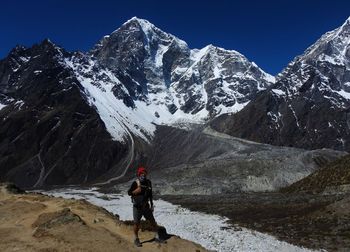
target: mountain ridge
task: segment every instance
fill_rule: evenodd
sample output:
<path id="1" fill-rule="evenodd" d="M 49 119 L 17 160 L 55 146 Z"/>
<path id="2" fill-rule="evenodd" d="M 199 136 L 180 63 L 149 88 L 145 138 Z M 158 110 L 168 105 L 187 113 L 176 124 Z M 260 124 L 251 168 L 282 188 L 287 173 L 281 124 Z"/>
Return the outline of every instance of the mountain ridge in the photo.
<path id="1" fill-rule="evenodd" d="M 134 18 L 101 40 L 89 53 L 68 52 L 47 39 L 31 48 L 17 47 L 4 59 L 0 61 L 0 100 L 1 108 L 0 135 L 3 140 L 0 144 L 0 169 L 2 179 L 11 180 L 25 187 L 39 187 L 48 184 L 80 184 L 99 183 L 112 180 L 124 175 L 123 181 L 133 176 L 133 170 L 140 162 L 152 166 L 157 154 L 172 150 L 171 146 L 164 146 L 160 149 L 153 145 L 162 137 L 167 137 L 170 131 L 180 137 L 175 141 L 201 140 L 200 148 L 189 149 L 182 157 L 187 156 L 180 166 L 197 159 L 200 150 L 209 155 L 213 164 L 215 158 L 221 159 L 224 165 L 235 161 L 226 157 L 237 155 L 229 147 L 239 145 L 203 136 L 202 127 L 209 122 L 234 113 L 244 116 L 245 120 L 257 120 L 257 126 L 264 126 L 262 115 L 270 111 L 278 115 L 279 106 L 274 100 L 282 100 L 283 96 L 277 94 L 283 92 L 275 85 L 282 85 L 281 79 L 274 85 L 274 79 L 239 53 L 209 45 L 201 49 L 190 49 L 186 43 L 142 20 Z M 242 123 L 239 127 L 271 139 L 280 138 L 276 131 L 266 132 Z M 301 174 L 306 175 L 317 166 L 309 162 L 310 167 L 300 166 Z M 297 130 L 284 129 L 293 142 L 285 145 L 293 145 Z M 287 103 L 283 108 L 289 111 L 289 122 L 295 123 L 295 116 Z M 267 189 L 274 177 L 268 179 L 259 173 L 255 181 L 267 181 Z M 222 148 L 223 153 L 212 152 L 206 142 Z M 272 108 L 256 105 L 260 98 L 271 104 Z M 299 146 L 309 148 L 314 142 L 299 142 Z M 185 129 L 191 133 L 176 132 L 172 127 Z M 166 160 L 162 163 L 156 163 L 157 167 L 168 168 Z M 330 159 L 343 153 L 328 152 Z M 317 148 L 328 147 L 322 143 L 313 146 Z M 298 111 L 302 111 L 304 104 L 296 100 L 300 105 Z M 250 175 L 255 176 L 256 170 L 252 169 Z M 253 153 L 244 153 L 244 159 Z M 244 114 L 252 108 L 254 113 Z M 237 169 L 233 164 L 227 169 Z M 268 143 L 282 144 L 275 140 Z M 206 162 L 199 160 L 199 167 Z M 226 125 L 224 129 L 230 129 L 231 125 Z M 250 136 L 241 134 L 242 139 Z M 265 93 L 271 94 L 267 100 Z M 334 112 L 328 116 L 337 116 Z M 155 136 L 161 131 L 162 136 Z"/>
<path id="2" fill-rule="evenodd" d="M 104 36 L 96 46 L 87 54 L 77 54 L 70 59 L 66 60 L 75 73 L 82 82 L 90 82 L 102 87 L 107 80 L 110 84 L 112 93 L 126 105 L 127 117 L 137 116 L 142 118 L 137 111 L 142 109 L 143 113 L 148 110 L 154 111 L 146 116 L 150 119 L 137 124 L 144 132 L 148 132 L 145 137 L 139 130 L 129 127 L 132 131 L 146 140 L 154 131 L 154 127 L 150 124 L 171 124 L 175 120 L 186 120 L 203 123 L 219 114 L 230 112 L 235 112 L 241 109 L 262 90 L 271 84 L 275 79 L 247 60 L 242 54 L 232 50 L 227 50 L 209 45 L 201 49 L 190 49 L 185 42 L 170 34 L 164 32 L 146 20 L 136 18 L 132 18 L 108 36 Z M 127 125 L 131 123 L 125 120 L 123 114 L 117 119 Z M 90 66 L 85 69 L 79 70 L 80 66 L 85 64 Z M 116 139 L 121 139 L 115 136 L 122 134 L 113 132 L 112 136 Z M 104 70 L 106 74 L 105 79 L 100 75 Z M 105 120 L 107 127 L 109 122 Z M 123 106 L 119 103 L 118 108 Z M 100 83 L 98 79 L 103 79 Z"/>
<path id="3" fill-rule="evenodd" d="M 341 150 L 350 150 L 350 134 L 349 128 L 350 116 L 349 112 L 350 104 L 350 91 L 349 87 L 350 79 L 350 25 L 349 18 L 344 24 L 332 31 L 326 33 L 301 55 L 296 57 L 276 78 L 276 83 L 265 91 L 258 95 L 256 99 L 243 109 L 233 116 L 221 116 L 221 119 L 215 118 L 212 126 L 218 130 L 239 137 L 247 138 L 251 140 L 277 145 L 292 146 L 312 149 L 326 147 Z"/>

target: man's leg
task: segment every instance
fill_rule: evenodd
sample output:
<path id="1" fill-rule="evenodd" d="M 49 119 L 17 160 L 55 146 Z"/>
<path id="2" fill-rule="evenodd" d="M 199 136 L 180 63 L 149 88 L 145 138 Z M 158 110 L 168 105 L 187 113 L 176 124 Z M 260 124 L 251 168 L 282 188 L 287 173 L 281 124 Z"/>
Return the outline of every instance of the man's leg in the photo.
<path id="1" fill-rule="evenodd" d="M 154 217 L 153 214 L 152 210 L 150 208 L 146 208 L 144 212 L 144 217 L 145 215 L 146 220 L 150 221 L 152 227 L 152 231 L 155 232 L 155 240 L 156 242 L 160 242 L 162 243 L 166 241 L 161 240 L 158 234 L 159 227 L 156 222 Z"/>
<path id="2" fill-rule="evenodd" d="M 139 223 L 134 223 L 134 229 L 133 227 L 134 233 L 134 238 L 136 239 L 140 238 L 138 236 L 138 233 L 140 225 Z"/>
<path id="3" fill-rule="evenodd" d="M 142 212 L 137 208 L 134 205 L 133 209 L 134 227 L 134 243 L 137 247 L 141 247 L 143 245 L 140 242 L 138 235 L 138 233 L 140 226 L 140 221 L 142 216 Z"/>

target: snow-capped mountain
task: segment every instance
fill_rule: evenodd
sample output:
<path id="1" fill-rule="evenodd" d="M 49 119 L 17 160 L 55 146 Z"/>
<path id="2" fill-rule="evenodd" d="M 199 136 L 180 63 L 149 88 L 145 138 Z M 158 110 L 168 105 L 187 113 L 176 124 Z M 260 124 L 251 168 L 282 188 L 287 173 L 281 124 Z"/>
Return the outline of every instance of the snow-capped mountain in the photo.
<path id="1" fill-rule="evenodd" d="M 239 111 L 261 91 L 273 84 L 274 78 L 263 71 L 255 64 L 236 51 L 230 51 L 210 45 L 202 49 L 190 49 L 185 42 L 170 34 L 164 32 L 147 21 L 136 17 L 129 20 L 118 29 L 107 36 L 103 37 L 97 45 L 87 54 L 77 53 L 64 59 L 66 66 L 74 71 L 75 76 L 82 85 L 91 105 L 95 106 L 110 133 L 115 140 L 122 141 L 127 135 L 129 131 L 147 141 L 152 137 L 156 128 L 155 124 L 171 125 L 184 121 L 188 122 L 203 123 L 220 114 Z"/>
<path id="2" fill-rule="evenodd" d="M 280 83 L 273 91 L 278 94 L 285 93 L 289 96 L 292 96 L 307 92 L 318 92 L 322 93 L 324 98 L 329 99 L 332 104 L 337 107 L 347 108 L 350 97 L 350 17 L 343 25 L 336 29 L 325 34 L 314 44 L 307 49 L 304 54 L 294 59 L 276 78 Z"/>
<path id="3" fill-rule="evenodd" d="M 230 118 L 220 119 L 215 122 L 217 128 L 235 135 L 273 144 L 312 148 L 321 148 L 326 147 L 344 150 L 350 150 L 350 116 L 349 112 L 350 104 L 350 17 L 342 26 L 325 34 L 305 51 L 303 55 L 296 57 L 276 78 L 276 84 L 267 91 L 262 93 L 256 100 L 239 113 Z"/>
<path id="4" fill-rule="evenodd" d="M 137 161 L 148 161 L 146 153 L 154 137 L 157 125 L 175 125 L 180 122 L 203 123 L 222 113 L 239 111 L 261 91 L 272 85 L 274 78 L 264 72 L 258 67 L 236 51 L 230 51 L 210 45 L 202 49 L 190 49 L 185 42 L 160 30 L 146 20 L 132 18 L 111 34 L 103 38 L 90 52 L 84 53 L 78 52 L 70 53 L 48 40 L 29 48 L 19 46 L 12 50 L 6 58 L 0 61 L 0 171 L 1 179 L 10 180 L 24 186 L 35 187 L 51 184 L 67 183 L 72 184 L 103 181 L 110 178 L 123 177 Z"/>
<path id="5" fill-rule="evenodd" d="M 118 29 L 109 35 L 104 37 L 88 54 L 77 54 L 66 60 L 68 66 L 72 68 L 87 92 L 88 96 L 99 112 L 108 130 L 116 140 L 121 140 L 125 135 L 125 127 L 146 140 L 153 135 L 155 128 L 154 124 L 173 124 L 180 121 L 198 122 L 202 123 L 220 114 L 238 111 L 254 98 L 258 92 L 265 89 L 274 82 L 274 78 L 265 72 L 238 52 L 227 50 L 210 45 L 202 49 L 190 49 L 185 42 L 170 34 L 164 32 L 147 21 L 135 17 L 126 22 Z"/>
<path id="6" fill-rule="evenodd" d="M 18 47 L 12 50 L 6 58 L 0 61 L 0 101 L 3 105 L 0 112 L 0 179 L 12 181 L 22 186 L 35 187 L 50 184 L 77 183 L 84 183 L 113 170 L 117 172 L 117 167 L 124 163 L 128 147 L 127 146 L 112 140 L 96 110 L 88 105 L 82 91 L 82 87 L 70 69 L 65 66 L 64 59 L 70 55 L 47 39 L 41 43 L 30 48 Z"/>

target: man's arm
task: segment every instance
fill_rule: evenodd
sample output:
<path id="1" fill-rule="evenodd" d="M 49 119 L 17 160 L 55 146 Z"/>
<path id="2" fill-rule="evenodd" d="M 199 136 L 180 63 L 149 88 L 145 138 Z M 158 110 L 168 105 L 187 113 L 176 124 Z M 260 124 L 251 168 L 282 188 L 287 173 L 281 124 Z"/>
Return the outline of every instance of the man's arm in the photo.
<path id="1" fill-rule="evenodd" d="M 136 195 L 141 192 L 141 187 L 136 183 L 138 182 L 134 181 L 131 186 L 129 190 L 128 191 L 128 195 L 133 196 L 131 195 Z"/>
<path id="2" fill-rule="evenodd" d="M 137 195 L 141 193 L 141 184 L 139 180 L 138 180 L 134 183 L 136 183 L 136 189 L 132 191 L 133 196 L 134 195 Z"/>

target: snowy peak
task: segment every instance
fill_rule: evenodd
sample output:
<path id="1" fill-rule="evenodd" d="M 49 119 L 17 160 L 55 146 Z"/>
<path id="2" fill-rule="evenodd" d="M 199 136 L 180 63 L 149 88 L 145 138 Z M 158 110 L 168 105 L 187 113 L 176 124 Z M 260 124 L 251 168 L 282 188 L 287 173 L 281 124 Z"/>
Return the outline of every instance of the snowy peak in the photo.
<path id="1" fill-rule="evenodd" d="M 293 65 L 303 61 L 307 62 L 320 60 L 326 61 L 328 60 L 331 64 L 333 59 L 336 60 L 332 63 L 345 63 L 344 58 L 349 58 L 350 56 L 349 52 L 350 36 L 350 16 L 341 26 L 333 30 L 326 33 L 312 45 L 306 49 L 303 55 L 298 56 L 290 63 L 286 69 L 279 74 L 279 77 L 283 75 Z M 338 60 L 343 56 L 342 62 Z"/>
<path id="2" fill-rule="evenodd" d="M 135 17 L 129 20 L 109 35 L 103 37 L 88 55 L 76 55 L 66 61 L 68 66 L 73 70 L 88 94 L 90 103 L 96 107 L 114 139 L 121 139 L 126 128 L 130 129 L 134 134 L 142 137 L 146 140 L 152 135 L 155 128 L 153 124 L 172 124 L 178 121 L 189 121 L 197 123 L 202 123 L 220 114 L 227 113 L 234 113 L 240 110 L 246 105 L 262 90 L 273 84 L 274 78 L 263 71 L 255 64 L 238 52 L 209 45 L 201 49 L 190 49 L 186 43 L 175 36 L 163 31 L 146 20 Z M 112 103 L 107 105 L 106 100 Z"/>
<path id="3" fill-rule="evenodd" d="M 132 30 L 134 29 L 138 31 L 142 31 L 146 34 L 148 34 L 152 32 L 153 31 L 161 31 L 161 30 L 147 20 L 135 17 L 133 17 L 124 23 L 122 26 L 112 33 L 113 34 L 121 30 Z"/>
<path id="4" fill-rule="evenodd" d="M 146 36 L 149 41 L 151 41 L 157 39 L 157 38 L 163 40 L 163 42 L 168 43 L 176 43 L 180 45 L 182 47 L 188 47 L 186 42 L 182 40 L 171 34 L 165 32 L 148 21 L 148 20 L 135 17 L 133 17 L 122 25 L 122 26 L 112 33 L 113 34 L 121 30 L 128 31 L 142 31 Z"/>
<path id="5" fill-rule="evenodd" d="M 278 82 L 276 88 L 289 96 L 293 96 L 303 94 L 308 96 L 317 97 L 321 95 L 329 98 L 332 104 L 338 107 L 347 107 L 350 100 L 350 18 L 343 25 L 325 34 L 311 46 L 307 49 L 303 55 L 297 57 L 277 76 Z M 314 94 L 318 92 L 317 96 Z"/>
<path id="6" fill-rule="evenodd" d="M 136 18 L 138 17 L 133 17 L 122 25 L 121 27 L 112 33 L 112 35 L 121 31 L 128 32 L 143 32 L 146 36 L 148 39 L 152 39 L 152 36 L 158 35 L 160 37 L 166 40 L 168 40 L 168 42 L 174 38 L 174 36 L 164 32 L 148 21 L 144 19 Z"/>
<path id="7" fill-rule="evenodd" d="M 349 52 L 348 48 L 350 43 L 350 20 L 348 19 L 343 25 L 338 28 L 323 35 L 316 43 L 306 50 L 303 56 L 307 58 L 312 57 L 322 60 L 332 60 L 326 57 L 326 56 L 330 57 L 334 56 L 334 63 L 345 63 L 344 58 L 345 56 L 349 57 Z"/>
<path id="8" fill-rule="evenodd" d="M 253 63 L 248 61 L 242 54 L 232 50 L 227 50 L 212 45 L 208 45 L 202 49 L 195 49 L 191 50 L 190 63 L 190 67 L 185 70 L 180 78 L 173 83 L 172 87 L 177 93 L 182 94 L 179 104 L 180 108 L 186 112 L 195 114 L 201 111 L 206 110 L 209 117 L 212 118 L 219 114 L 228 113 L 234 113 L 240 110 L 260 91 L 265 89 L 274 82 L 274 78 L 265 73 Z M 196 103 L 191 102 L 194 96 L 197 101 Z"/>
<path id="9" fill-rule="evenodd" d="M 93 51 L 95 55 L 99 48 L 108 46 L 109 47 L 117 47 L 121 45 L 130 44 L 129 49 L 136 48 L 130 52 L 134 53 L 141 48 L 145 50 L 143 57 L 144 56 L 151 56 L 155 57 L 155 55 L 160 48 L 158 47 L 162 47 L 169 46 L 174 43 L 183 48 L 188 48 L 187 44 L 183 41 L 174 36 L 163 31 L 152 24 L 149 21 L 135 17 L 133 17 L 116 30 L 109 35 L 105 36 L 96 46 Z"/>
<path id="10" fill-rule="evenodd" d="M 111 36 L 117 35 L 118 37 L 119 33 L 127 33 L 129 33 L 127 34 L 136 33 L 143 33 L 144 36 L 141 36 L 147 41 L 143 41 L 147 43 L 148 43 L 156 39 L 162 40 L 164 42 L 168 42 L 168 43 L 172 40 L 172 36 L 162 31 L 158 28 L 156 27 L 148 21 L 143 19 L 141 19 L 134 17 L 125 23 L 118 29 L 111 34 Z"/>
<path id="11" fill-rule="evenodd" d="M 346 30 L 349 31 L 350 29 L 350 15 L 348 18 L 341 27 L 343 32 L 344 31 Z"/>
<path id="12" fill-rule="evenodd" d="M 207 53 L 213 60 L 213 65 L 217 64 L 226 65 L 234 63 L 236 65 L 232 66 L 235 69 L 234 74 L 242 76 L 246 76 L 250 74 L 254 75 L 255 78 L 260 78 L 266 80 L 267 82 L 274 83 L 275 81 L 274 77 L 266 73 L 261 69 L 253 62 L 250 62 L 245 56 L 238 52 L 234 50 L 229 50 L 216 46 L 210 45 L 206 47 Z M 265 89 L 262 86 L 261 89 Z"/>
<path id="13" fill-rule="evenodd" d="M 253 101 L 243 110 L 225 121 L 224 119 L 222 125 L 231 127 L 228 131 L 239 137 L 243 136 L 255 141 L 273 144 L 309 148 L 322 148 L 326 147 L 341 150 L 349 150 L 350 146 L 349 121 L 350 115 L 349 111 L 350 105 L 350 18 L 343 25 L 325 34 L 312 45 L 301 55 L 297 57 L 279 74 L 273 87 Z"/>
<path id="14" fill-rule="evenodd" d="M 139 18 L 135 16 L 125 22 L 121 27 L 116 30 L 118 30 L 131 24 L 137 24 L 142 27 L 156 27 L 148 21 L 144 19 Z"/>
<path id="15" fill-rule="evenodd" d="M 104 37 L 94 48 L 91 53 L 97 60 L 99 64 L 114 71 L 119 73 L 121 79 L 128 79 L 129 84 L 126 86 L 136 88 L 145 94 L 155 89 L 162 88 L 162 86 L 169 86 L 171 82 L 171 71 L 175 64 L 182 64 L 182 58 L 186 57 L 189 53 L 189 48 L 185 42 L 161 30 L 145 20 L 136 18 L 132 18 L 115 31 L 110 35 Z M 141 98 L 146 100 L 145 96 L 140 95 L 137 99 Z"/>
<path id="16" fill-rule="evenodd" d="M 6 58 L 0 61 L 2 63 L 0 70 L 1 74 L 0 83 L 0 95 L 3 94 L 10 99 L 15 99 L 22 87 L 25 88 L 31 85 L 26 81 L 25 83 L 22 79 L 29 77 L 33 83 L 41 73 L 52 68 L 55 64 L 62 60 L 67 53 L 49 40 L 45 38 L 41 43 L 33 45 L 33 48 L 27 48 L 23 46 L 17 46 L 12 50 Z"/>

